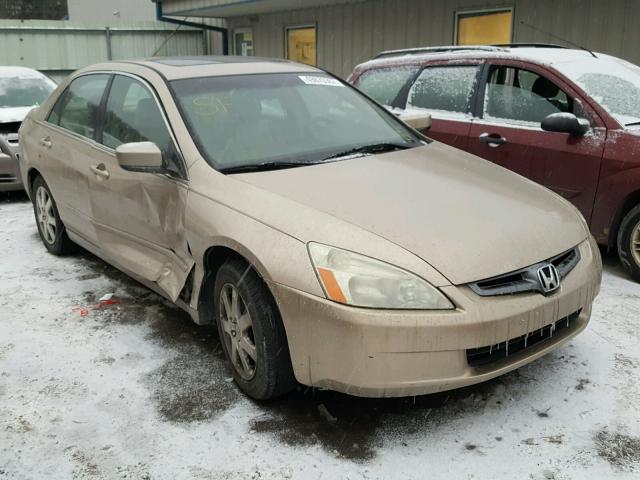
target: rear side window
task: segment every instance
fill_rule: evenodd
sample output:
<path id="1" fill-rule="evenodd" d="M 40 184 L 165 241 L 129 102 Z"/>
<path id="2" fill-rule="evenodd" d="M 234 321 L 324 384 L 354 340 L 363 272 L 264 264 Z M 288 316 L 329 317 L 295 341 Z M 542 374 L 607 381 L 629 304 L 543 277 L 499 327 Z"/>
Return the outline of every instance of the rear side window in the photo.
<path id="1" fill-rule="evenodd" d="M 96 74 L 83 76 L 76 79 L 70 84 L 66 91 L 58 101 L 49 116 L 48 121 L 75 133 L 91 139 L 95 139 L 97 116 L 105 88 L 109 80 L 109 75 Z"/>
<path id="2" fill-rule="evenodd" d="M 355 86 L 375 100 L 382 104 L 391 106 L 404 86 L 414 77 L 419 68 L 414 67 L 412 68 L 404 68 L 382 69 L 369 70 L 361 75 L 358 79 Z"/>
<path id="3" fill-rule="evenodd" d="M 425 68 L 414 84 L 409 93 L 407 106 L 435 111 L 462 113 L 468 113 L 470 109 L 470 100 L 477 77 L 477 66 L 447 66 L 445 67 L 433 67 Z"/>
<path id="4" fill-rule="evenodd" d="M 499 66 L 493 66 L 490 71 L 486 90 L 484 114 L 485 117 L 505 120 L 511 123 L 529 123 L 538 125 L 547 116 L 554 113 L 567 112 L 573 113 L 575 109 L 571 98 L 555 84 L 546 78 L 534 72 L 513 67 Z M 575 111 L 581 116 L 583 116 L 582 112 Z"/>
<path id="5" fill-rule="evenodd" d="M 106 146 L 114 149 L 125 143 L 142 142 L 147 141 L 155 143 L 163 153 L 166 168 L 179 175 L 183 175 L 182 163 L 157 101 L 147 86 L 133 78 L 117 75 L 112 84 L 106 106 L 101 143 Z"/>

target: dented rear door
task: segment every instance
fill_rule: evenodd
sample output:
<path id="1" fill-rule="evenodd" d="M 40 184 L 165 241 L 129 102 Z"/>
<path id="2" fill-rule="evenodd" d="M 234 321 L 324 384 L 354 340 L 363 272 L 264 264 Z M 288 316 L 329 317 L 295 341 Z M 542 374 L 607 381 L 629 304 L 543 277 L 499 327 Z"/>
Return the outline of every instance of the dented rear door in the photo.
<path id="1" fill-rule="evenodd" d="M 161 106 L 152 88 L 141 79 L 125 75 L 116 75 L 104 106 L 100 140 L 105 150 L 93 161 L 94 173 L 90 192 L 93 219 L 101 251 L 105 257 L 137 276 L 154 283 L 170 298 L 176 301 L 194 264 L 185 236 L 184 219 L 188 187 L 184 166 Z M 163 153 L 165 168 L 164 173 L 126 170 L 119 166 L 115 150 L 121 144 L 142 141 L 155 142 Z"/>

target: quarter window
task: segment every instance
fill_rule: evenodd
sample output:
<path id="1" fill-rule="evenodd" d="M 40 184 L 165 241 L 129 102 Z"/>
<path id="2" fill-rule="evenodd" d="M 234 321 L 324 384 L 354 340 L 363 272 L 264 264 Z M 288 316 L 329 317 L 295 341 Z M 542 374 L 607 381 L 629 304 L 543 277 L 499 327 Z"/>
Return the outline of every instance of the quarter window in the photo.
<path id="1" fill-rule="evenodd" d="M 583 112 L 574 112 L 574 103 L 570 97 L 556 85 L 546 78 L 531 71 L 512 67 L 494 66 L 490 72 L 488 80 L 484 113 L 486 118 L 493 118 L 506 120 L 515 123 L 522 122 L 539 124 L 548 115 L 561 112 L 573 112 L 579 114 Z"/>
<path id="2" fill-rule="evenodd" d="M 380 69 L 370 70 L 366 72 L 358 78 L 356 85 L 359 89 L 380 103 L 391 107 L 403 88 L 417 72 L 418 68 L 395 68 L 393 69 Z"/>
<path id="3" fill-rule="evenodd" d="M 452 67 L 433 67 L 427 68 L 420 74 L 409 93 L 407 106 L 437 111 L 463 113 L 468 113 L 470 100 L 476 80 L 477 72 L 477 66 L 454 66 Z"/>
<path id="4" fill-rule="evenodd" d="M 104 91 L 109 79 L 109 75 L 101 75 L 97 74 L 79 77 L 72 82 L 49 115 L 48 121 L 66 129 L 91 139 L 95 139 L 97 117 Z"/>
<path id="5" fill-rule="evenodd" d="M 122 144 L 147 141 L 155 143 L 163 153 L 166 168 L 183 177 L 183 167 L 174 143 L 156 99 L 147 87 L 137 80 L 117 74 L 112 84 L 106 106 L 101 143 L 108 147 L 115 149 Z"/>

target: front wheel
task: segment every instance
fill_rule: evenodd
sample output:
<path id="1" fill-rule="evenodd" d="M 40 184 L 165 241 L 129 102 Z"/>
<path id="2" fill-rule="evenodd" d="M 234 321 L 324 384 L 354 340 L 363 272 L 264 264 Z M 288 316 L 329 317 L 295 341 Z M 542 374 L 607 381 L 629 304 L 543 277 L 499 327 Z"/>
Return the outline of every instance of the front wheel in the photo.
<path id="1" fill-rule="evenodd" d="M 287 393 L 293 389 L 295 385 L 286 335 L 277 307 L 266 285 L 253 269 L 244 262 L 235 259 L 228 261 L 221 266 L 217 274 L 214 289 L 214 306 L 219 336 L 226 357 L 231 365 L 235 382 L 247 395 L 258 400 L 270 399 Z"/>
<path id="2" fill-rule="evenodd" d="M 32 199 L 38 232 L 41 239 L 48 251 L 56 255 L 62 255 L 74 252 L 78 247 L 68 238 L 65 227 L 60 218 L 56 204 L 49 188 L 42 176 L 38 176 L 33 182 L 32 193 Z"/>
<path id="3" fill-rule="evenodd" d="M 624 217 L 619 230 L 617 243 L 619 256 L 622 264 L 636 282 L 640 282 L 640 204 L 634 208 Z"/>

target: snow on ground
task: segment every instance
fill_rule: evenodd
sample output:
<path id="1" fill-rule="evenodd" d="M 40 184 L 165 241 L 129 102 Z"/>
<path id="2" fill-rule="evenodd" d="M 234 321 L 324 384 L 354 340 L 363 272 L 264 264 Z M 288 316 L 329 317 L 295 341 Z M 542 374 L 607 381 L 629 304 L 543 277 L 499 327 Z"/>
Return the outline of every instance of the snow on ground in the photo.
<path id="1" fill-rule="evenodd" d="M 640 478 L 640 286 L 627 280 L 613 257 L 607 258 L 603 287 L 589 328 L 560 350 L 503 377 L 481 385 L 452 392 L 418 398 L 383 400 L 361 399 L 325 392 L 297 392 L 287 398 L 263 404 L 252 402 L 236 390 L 221 355 L 216 333 L 210 328 L 197 326 L 184 314 L 87 252 L 59 259 L 47 253 L 38 239 L 30 205 L 24 196 L 13 195 L 0 201 L 0 479 L 284 479 L 430 479 L 530 478 L 535 479 Z M 122 303 L 95 309 L 102 294 L 114 292 Z M 338 420 L 332 422 L 320 413 L 321 404 Z M 89 308 L 88 316 L 81 316 L 81 307 Z"/>

